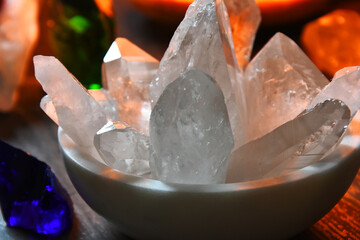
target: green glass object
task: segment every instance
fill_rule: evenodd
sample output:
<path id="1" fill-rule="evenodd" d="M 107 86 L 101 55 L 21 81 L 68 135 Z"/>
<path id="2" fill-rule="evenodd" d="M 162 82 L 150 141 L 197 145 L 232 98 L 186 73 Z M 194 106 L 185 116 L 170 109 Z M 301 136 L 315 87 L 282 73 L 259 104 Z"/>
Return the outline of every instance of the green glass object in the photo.
<path id="1" fill-rule="evenodd" d="M 75 1 L 65 0 L 52 0 L 50 7 L 51 12 L 49 28 L 49 37 L 50 43 L 55 55 L 80 82 L 87 88 L 97 88 L 101 87 L 101 68 L 102 60 L 113 39 L 113 20 L 100 12 L 93 0 L 79 0 Z"/>

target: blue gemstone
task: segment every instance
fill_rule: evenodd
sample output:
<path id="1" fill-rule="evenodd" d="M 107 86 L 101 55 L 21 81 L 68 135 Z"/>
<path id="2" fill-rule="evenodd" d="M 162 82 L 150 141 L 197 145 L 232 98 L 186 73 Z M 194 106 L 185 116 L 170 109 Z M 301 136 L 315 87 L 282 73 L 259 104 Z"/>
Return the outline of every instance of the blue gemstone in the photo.
<path id="1" fill-rule="evenodd" d="M 24 152 L 5 143 L 0 140 L 0 204 L 3 217 L 8 226 L 21 228 L 31 230 L 37 233 L 48 236 L 58 236 L 69 230 L 72 224 L 72 214 L 71 201 L 67 193 L 60 184 L 49 166 Z"/>

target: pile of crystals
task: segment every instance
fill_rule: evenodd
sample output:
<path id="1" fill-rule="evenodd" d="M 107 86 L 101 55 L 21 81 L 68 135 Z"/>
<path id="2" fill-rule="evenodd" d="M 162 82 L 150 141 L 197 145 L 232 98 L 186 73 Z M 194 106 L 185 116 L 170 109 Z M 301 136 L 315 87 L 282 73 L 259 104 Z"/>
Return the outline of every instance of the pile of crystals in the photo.
<path id="1" fill-rule="evenodd" d="M 104 59 L 103 68 L 103 88 L 99 91 L 87 91 L 65 68 L 58 60 L 52 57 L 36 56 L 34 60 L 36 77 L 49 95 L 42 98 L 41 107 L 83 151 L 125 173 L 158 179 L 165 182 L 178 183 L 206 184 L 244 181 L 278 176 L 321 160 L 331 152 L 341 140 L 347 127 L 359 108 L 360 68 L 356 67 L 343 69 L 336 74 L 330 83 L 292 40 L 280 33 L 276 34 L 249 63 L 249 58 L 255 34 L 260 21 L 260 13 L 254 1 L 218 0 L 196 0 L 190 7 L 175 33 L 166 52 L 160 62 L 127 40 L 120 38 L 113 43 Z"/>

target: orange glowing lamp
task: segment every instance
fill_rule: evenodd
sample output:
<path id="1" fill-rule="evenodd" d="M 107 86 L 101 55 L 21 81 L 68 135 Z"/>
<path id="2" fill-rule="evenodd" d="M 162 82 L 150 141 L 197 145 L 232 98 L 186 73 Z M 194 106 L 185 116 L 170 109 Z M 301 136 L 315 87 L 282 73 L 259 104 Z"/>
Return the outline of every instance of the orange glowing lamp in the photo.
<path id="1" fill-rule="evenodd" d="M 280 24 L 298 20 L 312 14 L 325 7 L 331 0 L 256 0 L 262 13 L 263 23 L 268 24 Z M 155 19 L 171 23 L 178 23 L 183 17 L 187 8 L 194 0 L 130 0 L 135 7 L 153 19 Z"/>
<path id="2" fill-rule="evenodd" d="M 256 0 L 257 3 L 261 11 L 262 15 L 262 20 L 264 24 L 268 25 L 288 23 L 302 19 L 310 15 L 314 14 L 320 10 L 326 8 L 330 1 L 331 0 Z"/>

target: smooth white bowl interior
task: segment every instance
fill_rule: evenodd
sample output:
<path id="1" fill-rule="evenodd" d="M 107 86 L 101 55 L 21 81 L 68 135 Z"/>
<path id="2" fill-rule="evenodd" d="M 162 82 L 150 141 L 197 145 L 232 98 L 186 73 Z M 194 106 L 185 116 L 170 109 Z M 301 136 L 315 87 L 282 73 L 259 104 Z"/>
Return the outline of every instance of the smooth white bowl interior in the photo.
<path id="1" fill-rule="evenodd" d="M 90 207 L 115 224 L 126 234 L 137 239 L 275 239 L 288 238 L 297 234 L 309 227 L 321 218 L 339 201 L 350 185 L 360 167 L 360 115 L 358 114 L 352 122 L 346 135 L 333 153 L 321 161 L 312 165 L 279 177 L 239 183 L 234 183 L 207 185 L 169 184 L 157 180 L 144 178 L 125 174 L 111 168 L 83 152 L 79 151 L 78 147 L 73 142 L 60 128 L 58 133 L 60 146 L 63 153 L 65 165 L 69 175 L 75 187 Z"/>

